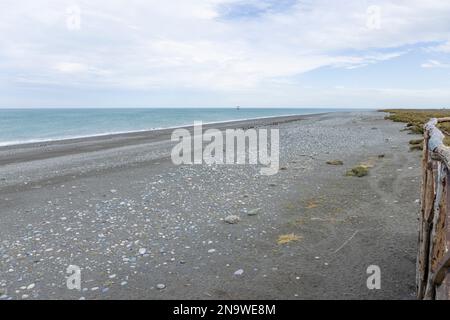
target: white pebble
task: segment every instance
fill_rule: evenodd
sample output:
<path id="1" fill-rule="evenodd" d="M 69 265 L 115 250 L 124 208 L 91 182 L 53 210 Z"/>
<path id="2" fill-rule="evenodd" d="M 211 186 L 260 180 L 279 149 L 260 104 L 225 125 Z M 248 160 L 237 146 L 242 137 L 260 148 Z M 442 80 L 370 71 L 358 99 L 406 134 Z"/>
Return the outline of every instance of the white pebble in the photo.
<path id="1" fill-rule="evenodd" d="M 239 276 L 241 276 L 244 272 L 244 270 L 242 269 L 238 269 L 240 270 L 235 271 L 234 275 Z"/>

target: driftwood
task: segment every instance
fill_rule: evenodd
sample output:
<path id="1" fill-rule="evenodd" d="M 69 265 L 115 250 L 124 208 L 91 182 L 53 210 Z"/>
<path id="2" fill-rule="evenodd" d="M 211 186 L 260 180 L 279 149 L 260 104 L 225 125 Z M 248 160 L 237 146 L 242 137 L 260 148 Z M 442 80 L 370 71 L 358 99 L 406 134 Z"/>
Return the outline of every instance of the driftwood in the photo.
<path id="1" fill-rule="evenodd" d="M 438 123 L 445 122 L 450 122 L 450 118 L 443 118 L 439 119 L 431 119 L 425 126 L 422 171 L 421 210 L 419 218 L 419 240 L 416 275 L 417 289 L 417 295 L 419 299 L 435 299 L 450 300 L 450 255 L 449 251 L 450 243 L 450 190 L 448 190 L 448 184 L 450 180 L 450 148 L 443 144 L 444 135 L 437 127 Z"/>

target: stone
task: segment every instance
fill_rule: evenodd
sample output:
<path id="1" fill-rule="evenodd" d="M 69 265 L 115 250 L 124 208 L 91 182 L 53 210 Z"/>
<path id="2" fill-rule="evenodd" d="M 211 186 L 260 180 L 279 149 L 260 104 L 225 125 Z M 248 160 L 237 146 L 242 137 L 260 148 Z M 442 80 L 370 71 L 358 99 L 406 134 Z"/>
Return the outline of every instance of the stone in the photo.
<path id="1" fill-rule="evenodd" d="M 166 288 L 166 285 L 162 284 L 157 284 L 156 288 L 159 290 L 162 290 Z"/>
<path id="2" fill-rule="evenodd" d="M 240 220 L 241 219 L 237 216 L 235 215 L 231 215 L 227 217 L 223 220 L 227 223 L 230 224 L 237 224 Z"/>
<path id="3" fill-rule="evenodd" d="M 240 276 L 243 275 L 244 271 L 243 269 L 240 269 L 234 272 L 235 277 L 236 276 Z"/>
<path id="4" fill-rule="evenodd" d="M 249 216 L 255 216 L 257 215 L 261 212 L 261 208 L 258 208 L 250 210 L 247 212 L 248 217 Z"/>

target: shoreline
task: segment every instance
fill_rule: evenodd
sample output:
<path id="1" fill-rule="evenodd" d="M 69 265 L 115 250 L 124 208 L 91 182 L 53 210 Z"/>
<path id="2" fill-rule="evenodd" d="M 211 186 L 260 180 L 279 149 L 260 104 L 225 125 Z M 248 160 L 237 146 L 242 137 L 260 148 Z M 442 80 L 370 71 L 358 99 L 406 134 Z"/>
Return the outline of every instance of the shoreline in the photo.
<path id="1" fill-rule="evenodd" d="M 129 136 L 140 134 L 145 134 L 158 133 L 158 131 L 174 130 L 183 128 L 187 129 L 193 127 L 190 125 L 178 125 L 169 127 L 165 127 L 149 129 L 124 131 L 85 135 L 75 136 L 64 138 L 44 139 L 40 140 L 40 139 L 24 141 L 0 142 L 0 150 L 6 148 L 25 147 L 29 146 L 42 145 L 46 146 L 52 144 L 76 142 L 79 142 L 83 140 L 89 140 L 99 138 L 109 138 Z M 277 116 L 269 116 L 252 118 L 248 118 L 208 122 L 203 123 L 203 127 L 210 127 L 213 125 L 235 124 L 244 123 L 248 121 L 267 120 L 274 120 L 278 119 L 303 117 L 314 116 L 337 113 L 345 113 L 349 111 L 339 111 L 335 112 L 312 113 L 304 114 L 293 114 Z"/>
<path id="2" fill-rule="evenodd" d="M 193 125 L 172 128 L 116 134 L 111 134 L 99 136 L 93 136 L 82 138 L 60 140 L 12 145 L 0 147 L 0 166 L 4 165 L 20 163 L 38 160 L 42 160 L 69 155 L 75 155 L 79 154 L 111 150 L 126 147 L 135 147 L 146 144 L 152 145 L 162 143 L 169 144 L 171 135 L 173 130 L 183 128 L 192 131 Z M 330 113 L 303 115 L 267 117 L 245 120 L 235 120 L 217 123 L 204 124 L 202 129 L 206 130 L 212 128 L 221 130 L 232 129 L 246 129 L 261 126 L 279 125 L 285 123 L 306 120 L 316 116 L 317 118 L 339 116 L 347 112 L 337 112 L 335 113 Z"/>

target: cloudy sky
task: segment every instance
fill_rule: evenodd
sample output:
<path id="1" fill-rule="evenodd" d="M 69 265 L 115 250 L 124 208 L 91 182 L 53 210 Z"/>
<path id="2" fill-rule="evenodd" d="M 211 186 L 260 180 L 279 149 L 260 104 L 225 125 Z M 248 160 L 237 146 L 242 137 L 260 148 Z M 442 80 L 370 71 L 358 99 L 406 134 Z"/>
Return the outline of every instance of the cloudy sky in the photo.
<path id="1" fill-rule="evenodd" d="M 450 107 L 450 0 L 347 0 L 118 0 L 0 0 L 0 107 L 173 107 L 194 106 L 341 107 L 375 108 L 384 107 Z"/>

